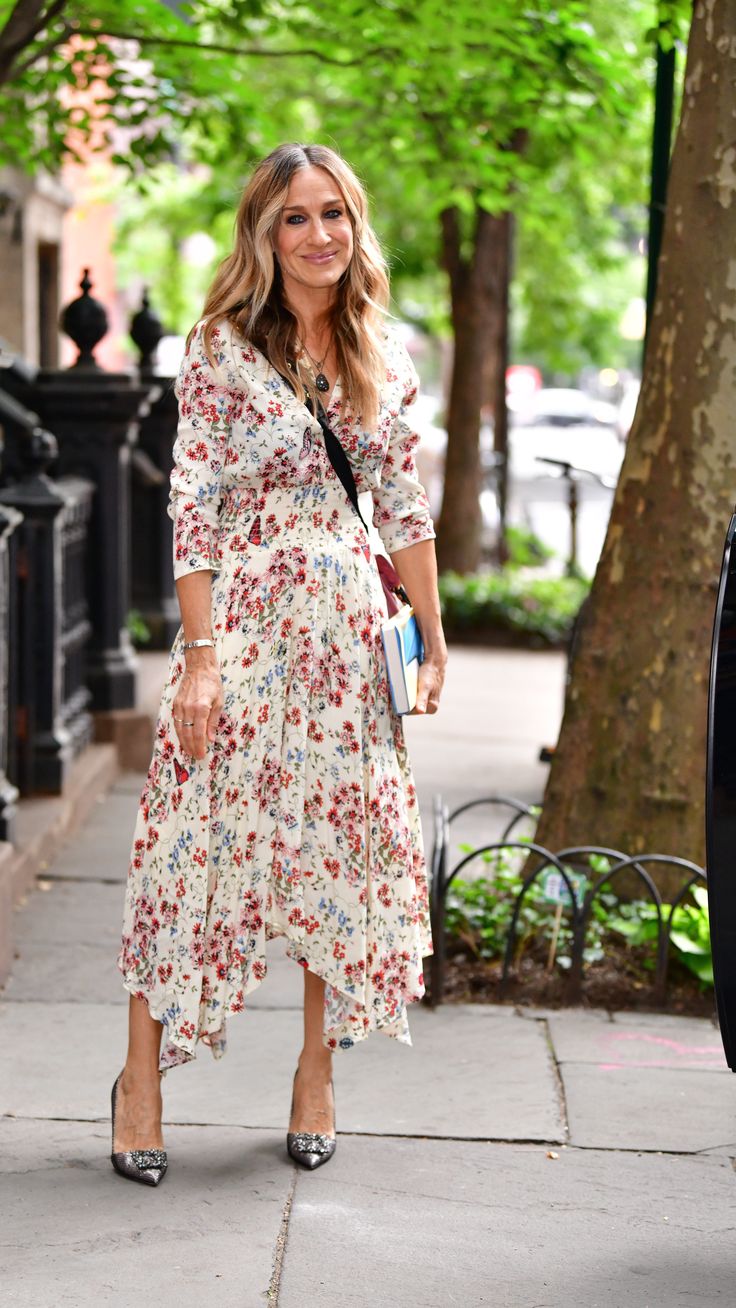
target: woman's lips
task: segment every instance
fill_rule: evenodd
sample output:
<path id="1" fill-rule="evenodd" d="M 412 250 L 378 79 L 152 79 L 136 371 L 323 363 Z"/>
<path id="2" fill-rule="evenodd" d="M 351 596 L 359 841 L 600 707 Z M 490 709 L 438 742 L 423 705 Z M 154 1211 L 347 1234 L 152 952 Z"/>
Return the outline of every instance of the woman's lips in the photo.
<path id="1" fill-rule="evenodd" d="M 327 262 L 336 256 L 337 251 L 302 256 L 307 260 L 314 263 L 323 263 Z"/>

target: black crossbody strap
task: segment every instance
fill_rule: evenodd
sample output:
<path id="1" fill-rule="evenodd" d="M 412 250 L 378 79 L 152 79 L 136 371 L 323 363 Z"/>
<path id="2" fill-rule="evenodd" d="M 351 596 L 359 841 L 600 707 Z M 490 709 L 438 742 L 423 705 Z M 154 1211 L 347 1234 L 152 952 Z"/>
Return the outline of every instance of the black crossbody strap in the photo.
<path id="1" fill-rule="evenodd" d="M 348 458 L 339 440 L 330 427 L 323 405 L 317 400 L 317 417 L 323 433 L 325 448 L 331 464 L 346 492 L 368 535 L 370 531 L 359 508 L 357 488 L 353 471 Z M 381 579 L 381 584 L 389 606 L 388 611 L 392 615 L 398 606 L 397 599 L 406 604 L 410 604 L 409 596 L 401 583 L 399 575 L 388 558 L 381 554 L 373 554 Z M 292 379 L 284 374 L 279 374 L 292 391 L 295 390 Z M 305 403 L 308 410 L 314 417 L 314 406 L 310 396 Z"/>
<path id="2" fill-rule="evenodd" d="M 322 403 L 318 399 L 316 416 L 323 433 L 325 448 L 331 464 L 367 533 L 369 529 L 359 507 L 357 487 L 350 462 L 338 438 L 331 429 Z M 314 417 L 314 407 L 311 397 L 307 397 L 306 408 Z M 293 392 L 294 388 L 292 380 L 284 374 L 279 374 Z"/>

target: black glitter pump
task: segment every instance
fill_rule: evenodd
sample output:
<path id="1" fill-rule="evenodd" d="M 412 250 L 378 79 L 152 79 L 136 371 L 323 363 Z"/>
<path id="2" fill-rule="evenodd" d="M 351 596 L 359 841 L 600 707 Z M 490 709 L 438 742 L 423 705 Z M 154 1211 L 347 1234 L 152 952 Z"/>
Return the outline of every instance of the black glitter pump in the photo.
<path id="1" fill-rule="evenodd" d="M 149 1186 L 157 1186 L 164 1177 L 168 1164 L 166 1150 L 156 1148 L 118 1152 L 114 1152 L 116 1095 L 121 1072 L 113 1085 L 111 1098 L 112 1112 L 112 1145 L 111 1160 L 113 1168 L 122 1176 Z"/>
<path id="2" fill-rule="evenodd" d="M 311 1171 L 329 1161 L 336 1149 L 336 1141 L 335 1137 L 320 1133 L 304 1132 L 287 1132 L 287 1150 L 290 1158 Z M 294 1097 L 294 1090 L 292 1086 L 292 1095 L 290 1115 L 293 1115 Z M 334 1100 L 334 1086 L 331 1080 L 331 1086 Z M 295 1081 L 297 1072 L 293 1075 Z"/>

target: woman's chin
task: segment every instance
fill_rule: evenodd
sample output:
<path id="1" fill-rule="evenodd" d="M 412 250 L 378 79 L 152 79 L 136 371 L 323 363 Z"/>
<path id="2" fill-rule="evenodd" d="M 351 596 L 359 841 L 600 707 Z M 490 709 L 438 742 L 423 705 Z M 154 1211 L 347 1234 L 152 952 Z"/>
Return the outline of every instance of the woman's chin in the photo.
<path id="1" fill-rule="evenodd" d="M 333 264 L 301 270 L 294 280 L 298 282 L 303 286 L 318 290 L 331 288 L 337 285 L 347 265 L 331 263 Z"/>

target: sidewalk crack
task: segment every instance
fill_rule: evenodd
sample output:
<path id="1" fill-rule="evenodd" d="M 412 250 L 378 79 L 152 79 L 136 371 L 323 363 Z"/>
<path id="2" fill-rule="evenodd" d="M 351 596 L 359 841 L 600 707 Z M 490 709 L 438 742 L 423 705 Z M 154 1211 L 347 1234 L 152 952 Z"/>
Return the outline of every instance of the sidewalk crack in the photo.
<path id="1" fill-rule="evenodd" d="M 557 1057 L 550 1028 L 548 1018 L 539 1019 L 543 1026 L 557 1094 L 558 1104 L 565 1142 L 569 1143 L 570 1139 L 569 1119 L 565 1091 L 560 1062 Z"/>
<path id="2" fill-rule="evenodd" d="M 298 1176 L 295 1169 L 285 1202 L 278 1234 L 277 1235 L 274 1253 L 273 1268 L 270 1282 L 265 1297 L 268 1308 L 278 1308 L 280 1292 L 281 1277 L 288 1236 L 290 1218 Z"/>

